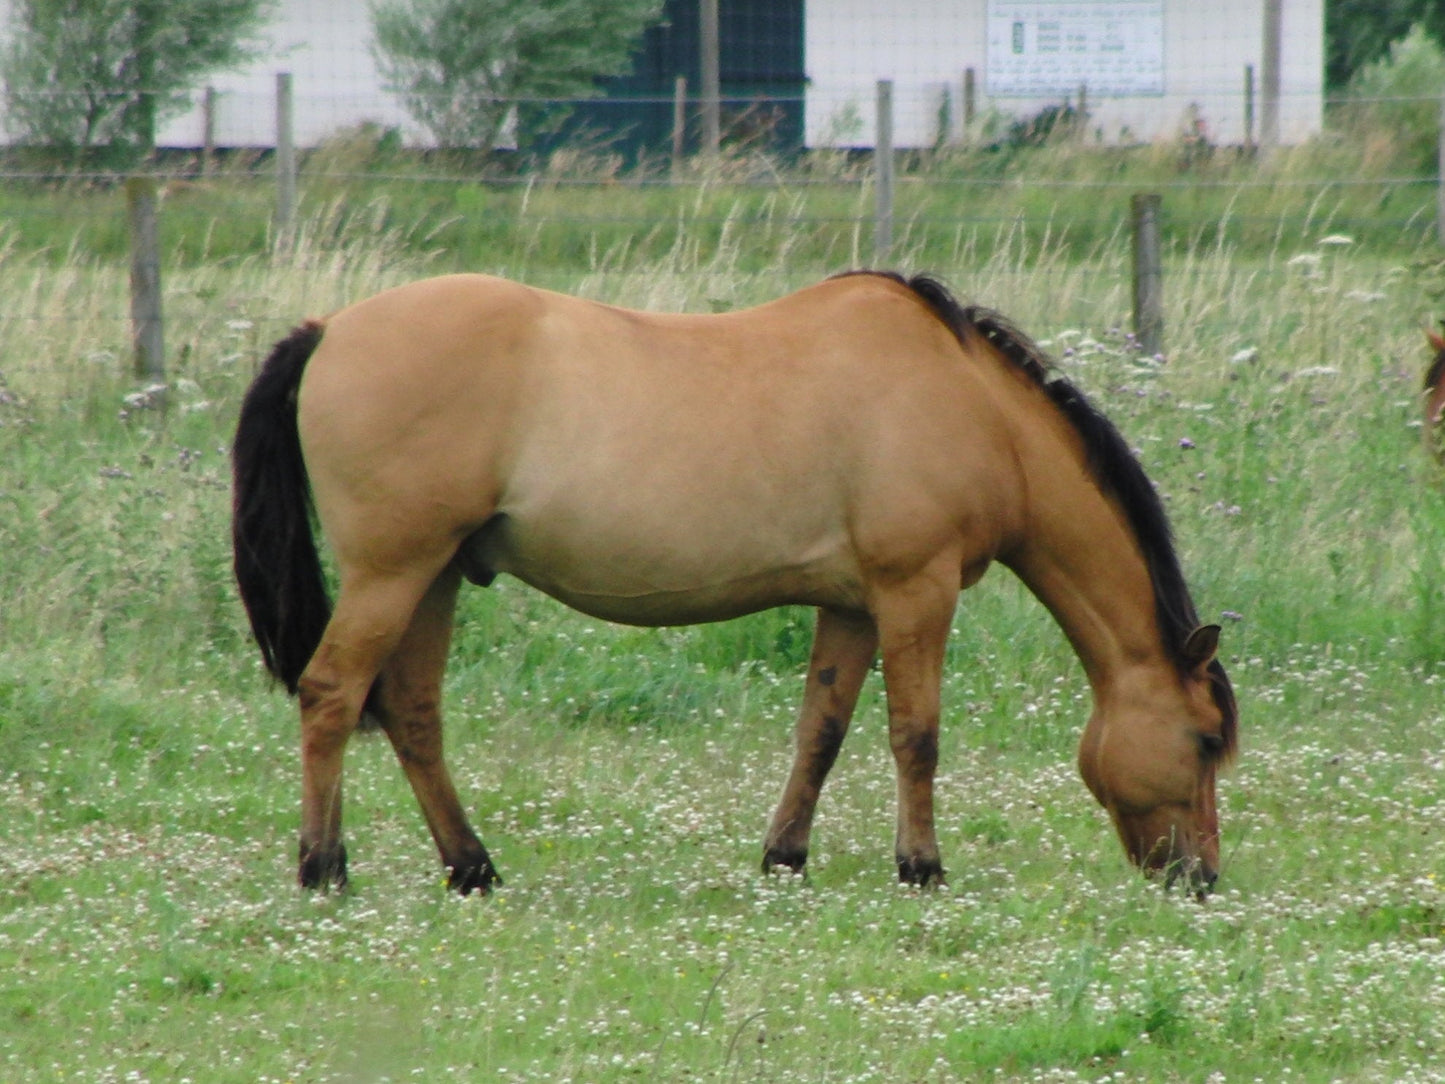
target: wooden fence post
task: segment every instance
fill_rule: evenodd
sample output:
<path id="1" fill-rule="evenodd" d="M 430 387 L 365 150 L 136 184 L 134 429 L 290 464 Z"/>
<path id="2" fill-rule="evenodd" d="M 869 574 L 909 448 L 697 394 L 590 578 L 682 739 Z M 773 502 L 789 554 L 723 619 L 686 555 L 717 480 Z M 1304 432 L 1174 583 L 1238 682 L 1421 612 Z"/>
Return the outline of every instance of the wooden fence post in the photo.
<path id="1" fill-rule="evenodd" d="M 289 251 L 293 240 L 296 208 L 297 170 L 294 140 L 292 76 L 288 71 L 276 74 L 276 143 L 275 154 L 277 191 L 274 229 L 276 248 L 281 251 Z"/>
<path id="2" fill-rule="evenodd" d="M 705 155 L 715 156 L 720 148 L 721 127 L 720 114 L 721 109 L 718 0 L 699 0 L 700 93 L 702 112 L 702 148 Z"/>
<path id="3" fill-rule="evenodd" d="M 1261 68 L 1261 90 L 1260 145 L 1267 150 L 1277 147 L 1280 137 L 1282 0 L 1265 0 Z"/>
<path id="4" fill-rule="evenodd" d="M 1244 71 L 1244 128 L 1243 143 L 1245 151 L 1249 154 L 1253 154 L 1255 147 L 1255 71 L 1253 64 L 1246 64 Z"/>
<path id="5" fill-rule="evenodd" d="M 686 150 L 686 122 L 687 78 L 680 75 L 675 78 L 674 87 L 672 122 L 672 168 L 675 173 L 681 168 Z"/>
<path id="6" fill-rule="evenodd" d="M 1163 353 L 1163 324 L 1162 267 L 1158 218 L 1161 205 L 1161 196 L 1157 194 L 1135 194 L 1130 202 L 1133 227 L 1134 271 L 1134 317 L 1136 338 L 1143 353 L 1152 356 Z"/>
<path id="7" fill-rule="evenodd" d="M 201 159 L 199 165 L 200 176 L 206 176 L 211 172 L 215 150 L 215 131 L 218 96 L 215 86 L 209 85 L 205 87 L 202 107 L 203 131 Z"/>
<path id="8" fill-rule="evenodd" d="M 892 94 L 893 84 L 891 80 L 881 79 L 877 81 L 876 134 L 874 151 L 876 208 L 874 240 L 874 266 L 884 266 L 888 262 L 892 246 L 894 167 Z"/>
<path id="9" fill-rule="evenodd" d="M 157 210 L 157 182 L 153 176 L 136 176 L 128 179 L 125 185 L 131 250 L 130 276 L 132 332 L 135 375 L 154 383 L 164 383 L 165 368 Z"/>
<path id="10" fill-rule="evenodd" d="M 1437 236 L 1441 244 L 1445 244 L 1445 93 L 1442 93 L 1437 155 Z"/>

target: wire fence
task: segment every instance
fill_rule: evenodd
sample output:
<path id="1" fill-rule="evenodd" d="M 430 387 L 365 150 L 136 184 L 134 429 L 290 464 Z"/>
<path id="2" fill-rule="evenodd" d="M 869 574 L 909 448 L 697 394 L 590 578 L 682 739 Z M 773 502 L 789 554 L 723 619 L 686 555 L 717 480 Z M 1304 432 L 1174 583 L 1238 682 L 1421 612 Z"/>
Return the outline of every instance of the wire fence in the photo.
<path id="1" fill-rule="evenodd" d="M 10 192 L 3 229 L 14 237 L 69 218 L 83 238 L 85 216 L 114 216 L 104 203 L 14 198 L 16 192 L 43 192 L 81 185 L 104 190 L 135 172 L 157 179 L 162 196 L 185 193 L 193 204 L 210 192 L 230 200 L 235 185 L 273 189 L 275 235 L 285 238 L 305 198 L 334 198 L 347 187 L 376 197 L 392 191 L 484 190 L 506 198 L 490 210 L 536 227 L 546 205 L 557 228 L 657 227 L 658 206 L 640 193 L 666 191 L 687 211 L 674 220 L 702 230 L 778 215 L 775 207 L 751 209 L 747 200 L 731 205 L 701 198 L 702 192 L 774 193 L 795 203 L 790 220 L 797 229 L 830 229 L 884 236 L 863 246 L 877 256 L 889 253 L 895 222 L 914 237 L 980 232 L 1053 215 L 1052 228 L 1089 239 L 1112 232 L 1130 195 L 1142 186 L 1165 195 L 1165 235 L 1200 236 L 1212 230 L 1227 241 L 1263 231 L 1290 238 L 1337 232 L 1380 247 L 1416 246 L 1445 235 L 1439 151 L 1416 164 L 1398 154 L 1389 168 L 1360 168 L 1369 151 L 1330 153 L 1340 141 L 1329 134 L 1279 159 L 1256 145 L 1220 145 L 1196 129 L 1132 149 L 1105 145 L 1090 137 L 1088 115 L 1053 115 L 1048 130 L 1017 129 L 991 142 L 962 140 L 921 148 L 898 147 L 896 108 L 884 119 L 876 104 L 885 85 L 890 104 L 898 100 L 892 81 L 879 81 L 870 113 L 875 127 L 863 148 L 823 148 L 776 154 L 766 139 L 738 139 L 713 156 L 695 153 L 629 158 L 586 138 L 557 143 L 544 154 L 524 155 L 506 149 L 488 154 L 407 148 L 378 126 L 365 124 L 310 144 L 296 135 L 309 103 L 293 101 L 289 76 L 282 76 L 268 109 L 273 125 L 266 147 L 164 147 L 138 170 L 119 173 L 89 164 L 56 165 L 14 148 L 0 158 L 0 190 Z M 1441 109 L 1436 97 L 1350 101 L 1350 109 Z M 591 190 L 609 197 L 566 205 L 534 199 L 536 192 Z M 1063 153 L 1025 158 L 1014 151 L 1039 144 Z M 113 254 L 113 236 L 98 229 L 99 252 Z M 887 128 L 888 150 L 879 152 L 879 133 Z"/>
<path id="2" fill-rule="evenodd" d="M 773 293 L 851 266 L 895 266 L 943 273 L 978 299 L 1011 311 L 1040 285 L 1059 294 L 1049 320 L 1076 321 L 1086 314 L 1131 331 L 1146 354 L 1167 353 L 1178 320 L 1163 314 L 1181 296 L 1225 299 L 1241 288 L 1279 290 L 1319 269 L 1299 261 L 1329 259 L 1346 248 L 1439 263 L 1436 177 L 1161 178 L 1143 194 L 1138 179 L 950 176 L 936 163 L 916 162 L 895 173 L 892 202 L 884 208 L 874 159 L 851 163 L 843 176 L 768 175 L 742 160 L 742 176 L 647 176 L 632 182 L 576 176 L 466 176 L 307 165 L 304 153 L 293 187 L 279 182 L 274 158 L 205 180 L 194 166 L 133 176 L 124 186 L 95 174 L 72 199 L 73 180 L 56 175 L 9 185 L 32 190 L 28 201 L 0 191 L 8 207 L 0 234 L 0 263 L 56 261 L 115 269 L 121 288 L 81 311 L 45 296 L 6 297 L 0 317 L 8 339 L 31 339 L 60 323 L 86 325 L 87 337 L 146 382 L 161 384 L 176 373 L 177 343 L 201 293 L 188 269 L 250 257 L 322 280 L 355 259 L 433 270 L 482 269 L 565 290 L 590 279 L 589 293 L 636 304 L 638 284 L 670 273 L 698 283 L 680 298 L 645 294 L 645 303 L 694 307 L 747 302 L 728 281 L 763 276 Z M 342 283 L 322 302 L 282 299 L 275 318 L 285 321 L 355 299 Z M 1355 293 L 1371 296 L 1393 273 L 1385 259 L 1356 276 Z M 59 251 L 24 250 L 13 239 L 29 231 L 59 241 Z M 1140 256 L 1139 196 L 1151 195 L 1148 251 Z M 1238 208 L 1256 196 L 1274 200 L 1249 213 Z M 252 237 L 217 239 L 217 233 L 244 227 Z M 375 281 L 356 276 L 365 293 Z"/>
<path id="3" fill-rule="evenodd" d="M 1437 258 L 1445 209 L 1437 151 L 1425 158 L 1386 154 L 1393 166 L 1364 168 L 1369 151 L 1343 147 L 1328 122 L 1353 110 L 1441 111 L 1438 97 L 1333 100 L 1285 88 L 1272 110 L 1319 119 L 1320 133 L 1294 147 L 1274 148 L 1255 139 L 1253 74 L 1247 64 L 1225 88 L 1221 75 L 1152 99 L 1152 109 L 1178 110 L 1180 120 L 1149 141 L 1133 140 L 1113 113 L 1108 134 L 1097 119 L 1110 103 L 1080 86 L 1072 96 L 1033 101 L 1029 118 L 995 113 L 968 68 L 952 79 L 880 80 L 863 92 L 840 81 L 807 93 L 724 98 L 723 146 L 713 154 L 698 149 L 701 102 L 679 82 L 674 94 L 593 99 L 515 99 L 501 104 L 546 112 L 585 108 L 611 132 L 626 125 L 604 121 L 608 108 L 633 116 L 641 105 L 665 113 L 674 130 L 661 145 L 625 151 L 584 127 L 530 152 L 506 148 L 486 155 L 421 146 L 402 135 L 394 104 L 275 76 L 269 92 L 233 90 L 202 95 L 197 114 L 171 125 L 184 131 L 137 170 L 121 173 L 84 164 L 59 167 L 18 147 L 0 157 L 0 262 L 44 250 L 129 268 L 131 281 L 155 284 L 86 317 L 135 344 L 138 371 L 159 380 L 167 369 L 159 334 L 167 287 L 151 269 L 200 263 L 220 251 L 330 264 L 338 250 L 371 234 L 393 238 L 398 252 L 426 250 L 434 267 L 499 271 L 566 288 L 584 272 L 644 277 L 685 249 L 693 267 L 728 266 L 820 274 L 860 265 L 901 265 L 933 270 L 1003 262 L 1017 272 L 1061 257 L 1084 261 L 1117 297 L 1134 293 L 1136 332 L 1162 321 L 1137 312 L 1139 268 L 1127 256 L 1138 228 L 1130 210 L 1141 193 L 1160 197 L 1154 207 L 1156 300 L 1185 277 L 1232 273 L 1187 257 L 1201 251 L 1240 255 L 1251 276 L 1287 276 L 1293 259 L 1333 244 L 1425 262 Z M 49 305 L 9 303 L 0 316 L 5 323 L 68 320 Z M 779 146 L 780 116 L 805 114 L 796 146 Z M 1229 98 L 1231 121 L 1217 126 L 1198 101 Z M 248 140 L 221 138 L 245 129 Z"/>

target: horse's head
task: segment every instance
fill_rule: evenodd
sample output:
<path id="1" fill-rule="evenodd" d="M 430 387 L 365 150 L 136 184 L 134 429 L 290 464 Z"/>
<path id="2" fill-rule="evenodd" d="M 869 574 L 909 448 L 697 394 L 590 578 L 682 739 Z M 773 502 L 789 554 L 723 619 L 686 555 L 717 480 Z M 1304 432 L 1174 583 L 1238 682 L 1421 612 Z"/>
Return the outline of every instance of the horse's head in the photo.
<path id="1" fill-rule="evenodd" d="M 1211 625 L 1194 629 L 1182 649 L 1181 665 L 1131 666 L 1098 702 L 1079 747 L 1079 768 L 1086 784 L 1110 815 L 1131 860 L 1149 875 L 1163 874 L 1169 884 L 1182 876 L 1201 895 L 1212 887 L 1219 871 L 1219 832 L 1215 798 L 1216 773 L 1234 752 L 1236 723 L 1233 696 L 1224 670 L 1215 657 L 1220 627 Z"/>
<path id="2" fill-rule="evenodd" d="M 1423 386 L 1424 406 L 1424 425 L 1423 434 L 1426 445 L 1437 457 L 1445 458 L 1445 450 L 1442 446 L 1439 435 L 1442 418 L 1445 413 L 1445 337 L 1427 328 L 1425 332 L 1427 342 L 1434 353 L 1434 357 L 1425 377 Z"/>

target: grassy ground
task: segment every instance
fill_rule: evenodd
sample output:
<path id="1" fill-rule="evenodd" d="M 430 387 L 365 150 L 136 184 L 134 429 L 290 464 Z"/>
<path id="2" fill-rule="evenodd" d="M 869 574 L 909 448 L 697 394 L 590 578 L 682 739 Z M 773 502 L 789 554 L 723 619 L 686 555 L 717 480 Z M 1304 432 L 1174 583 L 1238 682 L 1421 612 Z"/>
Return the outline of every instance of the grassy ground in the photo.
<path id="1" fill-rule="evenodd" d="M 663 267 L 689 271 L 722 257 L 738 271 L 757 274 L 792 265 L 835 269 L 871 259 L 875 197 L 869 160 L 825 151 L 784 163 L 740 152 L 677 175 L 643 167 L 625 169 L 608 156 L 562 153 L 520 171 L 385 152 L 375 140 L 356 132 L 308 152 L 302 172 L 304 250 L 385 233 L 393 250 L 447 269 L 473 266 L 477 257 L 528 281 L 567 280 L 582 268 L 621 276 Z M 1278 258 L 1331 233 L 1350 235 L 1359 250 L 1379 255 L 1434 253 L 1438 199 L 1434 176 L 1363 139 L 1329 139 L 1256 157 L 1234 148 L 1155 146 L 1121 149 L 1059 145 L 1041 148 L 952 149 L 901 156 L 896 186 L 894 235 L 897 258 L 933 267 L 1002 259 L 1016 265 L 1046 257 L 1075 263 L 1095 258 L 1127 232 L 1131 194 L 1160 192 L 1163 244 L 1177 255 L 1220 248 L 1251 259 Z M 162 185 L 162 244 L 170 261 L 191 266 L 268 255 L 275 195 L 270 164 L 234 158 L 208 175 L 169 176 Z M 122 191 L 113 181 L 27 175 L 0 188 L 0 251 L 39 255 L 53 265 L 68 264 L 76 254 L 121 260 L 129 250 Z"/>
<path id="2" fill-rule="evenodd" d="M 345 897 L 301 897 L 293 887 L 298 778 L 294 706 L 264 682 L 229 583 L 225 448 L 253 361 L 294 319 L 422 273 L 439 262 L 379 221 L 330 232 L 320 217 L 291 262 L 256 255 L 177 262 L 166 278 L 174 383 L 163 413 L 125 375 L 125 271 L 103 257 L 12 249 L 0 289 L 13 330 L 0 345 L 0 975 L 0 1077 L 11 1081 L 632 1080 L 952 1081 L 957 1080 L 1445 1080 L 1445 766 L 1442 762 L 1445 504 L 1412 424 L 1431 282 L 1401 256 L 1318 242 L 1320 231 L 1254 254 L 1205 243 L 1177 248 L 1166 274 L 1168 360 L 1142 358 L 1127 345 L 1127 246 L 1119 238 L 1083 255 L 1043 247 L 907 256 L 1047 340 L 1066 368 L 1120 424 L 1167 497 L 1201 612 L 1227 624 L 1224 652 L 1242 702 L 1244 756 L 1220 788 L 1225 861 L 1219 892 L 1203 905 L 1137 878 L 1071 766 L 1089 695 L 1073 655 L 1045 613 L 1001 570 L 964 597 L 950 651 L 939 814 L 949 888 L 924 894 L 892 884 L 893 783 L 878 682 L 871 683 L 822 805 L 808 880 L 758 875 L 761 833 L 784 776 L 810 621 L 788 610 L 704 629 L 621 629 L 575 616 L 513 583 L 467 592 L 448 688 L 450 754 L 466 799 L 508 883 L 490 900 L 449 898 L 415 806 L 384 742 L 359 740 L 348 757 L 348 829 L 355 889 Z M 849 263 L 835 252 L 757 254 L 745 232 L 730 242 L 679 246 L 667 261 L 613 245 L 548 282 L 625 303 L 704 309 L 756 301 Z M 477 266 L 518 270 L 476 248 Z"/>

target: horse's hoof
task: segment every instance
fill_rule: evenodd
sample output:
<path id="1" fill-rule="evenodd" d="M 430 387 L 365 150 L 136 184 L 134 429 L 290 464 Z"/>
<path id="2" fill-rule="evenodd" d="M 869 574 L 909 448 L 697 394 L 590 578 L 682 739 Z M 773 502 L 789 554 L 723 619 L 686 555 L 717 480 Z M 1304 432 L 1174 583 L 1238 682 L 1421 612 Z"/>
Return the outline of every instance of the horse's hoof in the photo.
<path id="1" fill-rule="evenodd" d="M 478 862 L 450 867 L 448 882 L 449 889 L 465 897 L 474 891 L 481 895 L 488 895 L 493 887 L 503 885 L 503 880 L 489 859 L 485 857 Z"/>
<path id="2" fill-rule="evenodd" d="M 1176 882 L 1182 882 L 1186 891 L 1192 893 L 1198 901 L 1203 902 L 1213 893 L 1219 872 L 1196 859 L 1182 859 L 1169 864 L 1164 870 L 1166 891 L 1172 888 Z"/>
<path id="3" fill-rule="evenodd" d="M 795 874 L 804 874 L 807 857 L 807 851 L 803 849 L 768 847 L 765 852 L 762 864 L 763 874 L 770 874 L 781 868 Z"/>
<path id="4" fill-rule="evenodd" d="M 940 860 L 936 858 L 930 859 L 908 858 L 897 856 L 898 877 L 901 883 L 915 885 L 923 888 L 939 886 L 945 884 L 945 874 Z"/>
<path id="5" fill-rule="evenodd" d="M 309 848 L 303 843 L 300 847 L 298 867 L 298 883 L 303 889 L 326 891 L 333 888 L 340 892 L 348 885 L 346 848 L 341 843 L 333 850 L 328 851 L 320 848 Z"/>

